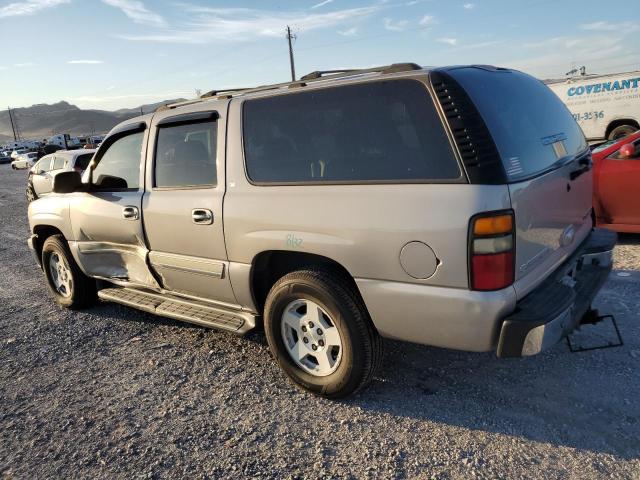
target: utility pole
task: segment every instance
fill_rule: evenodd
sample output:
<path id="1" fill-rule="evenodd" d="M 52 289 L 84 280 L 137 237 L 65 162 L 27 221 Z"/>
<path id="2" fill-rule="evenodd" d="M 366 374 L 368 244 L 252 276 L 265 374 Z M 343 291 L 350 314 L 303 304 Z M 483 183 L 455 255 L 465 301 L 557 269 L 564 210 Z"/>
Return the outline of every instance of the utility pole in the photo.
<path id="1" fill-rule="evenodd" d="M 15 143 L 17 141 L 15 128 L 11 111 L 10 107 L 8 107 L 8 112 L 12 128 L 14 140 Z"/>
<path id="2" fill-rule="evenodd" d="M 295 68 L 294 59 L 292 45 L 292 39 L 296 39 L 296 35 L 292 34 L 290 26 L 287 26 L 286 29 L 287 34 L 286 35 L 288 42 L 290 62 L 291 74 L 292 81 L 296 81 Z"/>

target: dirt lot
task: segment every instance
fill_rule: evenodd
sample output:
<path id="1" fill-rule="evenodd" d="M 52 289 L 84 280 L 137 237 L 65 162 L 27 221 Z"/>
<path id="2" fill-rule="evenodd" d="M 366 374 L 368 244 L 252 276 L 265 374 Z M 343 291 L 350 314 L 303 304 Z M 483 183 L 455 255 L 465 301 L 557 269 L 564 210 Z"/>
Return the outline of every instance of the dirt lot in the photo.
<path id="1" fill-rule="evenodd" d="M 596 301 L 601 310 L 615 314 L 626 343 L 621 348 L 571 354 L 563 343 L 532 359 L 499 360 L 492 354 L 471 354 L 387 341 L 384 367 L 370 388 L 347 402 L 330 402 L 304 394 L 290 385 L 270 357 L 263 333 L 257 332 L 244 339 L 156 317 L 106 302 L 79 314 L 61 310 L 47 296 L 42 276 L 26 247 L 28 231 L 24 193 L 25 171 L 14 172 L 0 165 L 0 478 L 188 478 L 258 477 L 279 478 L 312 477 L 341 478 L 640 478 L 640 236 L 624 236 L 616 252 L 616 270 Z M 588 334 L 591 340 L 605 328 Z"/>

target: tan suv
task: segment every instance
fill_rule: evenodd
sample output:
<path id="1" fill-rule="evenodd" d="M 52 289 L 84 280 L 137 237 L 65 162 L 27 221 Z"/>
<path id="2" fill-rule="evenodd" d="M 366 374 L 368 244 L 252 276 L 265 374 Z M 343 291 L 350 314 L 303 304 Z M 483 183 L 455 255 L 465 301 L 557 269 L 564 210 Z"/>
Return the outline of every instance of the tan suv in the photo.
<path id="1" fill-rule="evenodd" d="M 496 351 L 499 357 L 531 355 L 558 341 L 579 325 L 609 272 L 615 234 L 592 227 L 590 152 L 580 129 L 562 102 L 540 81 L 514 70 L 483 66 L 424 69 L 409 63 L 386 67 L 338 73 L 313 72 L 296 82 L 237 91 L 214 92 L 120 124 L 108 134 L 84 174 L 65 172 L 54 177 L 54 194 L 29 204 L 30 244 L 58 304 L 71 308 L 87 307 L 98 297 L 160 315 L 243 334 L 263 321 L 271 351 L 285 372 L 299 386 L 330 399 L 354 393 L 371 379 L 382 358 L 381 337 L 469 351 Z"/>

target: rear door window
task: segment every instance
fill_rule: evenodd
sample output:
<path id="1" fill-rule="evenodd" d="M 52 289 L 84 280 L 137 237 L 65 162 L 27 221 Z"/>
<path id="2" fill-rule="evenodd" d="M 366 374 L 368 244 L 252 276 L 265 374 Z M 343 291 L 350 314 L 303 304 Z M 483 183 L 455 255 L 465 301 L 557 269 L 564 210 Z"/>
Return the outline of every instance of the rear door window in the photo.
<path id="1" fill-rule="evenodd" d="M 460 169 L 443 126 L 425 86 L 416 80 L 393 80 L 337 87 L 245 101 L 243 113 L 244 143 L 247 174 L 251 181 L 259 183 L 288 183 L 429 182 L 455 181 L 461 178 Z"/>
<path id="2" fill-rule="evenodd" d="M 559 98 L 542 82 L 526 74 L 510 70 L 491 70 L 475 67 L 453 69 L 448 72 L 466 91 L 486 123 L 499 151 L 509 182 L 518 181 L 541 174 L 574 158 L 588 149 L 584 135 L 569 111 Z"/>
<path id="3" fill-rule="evenodd" d="M 217 148 L 216 135 L 216 121 L 211 120 L 196 123 L 162 126 L 158 128 L 155 159 L 155 172 L 154 186 L 161 188 L 174 188 L 208 186 L 215 186 L 217 182 L 216 167 L 216 152 Z"/>

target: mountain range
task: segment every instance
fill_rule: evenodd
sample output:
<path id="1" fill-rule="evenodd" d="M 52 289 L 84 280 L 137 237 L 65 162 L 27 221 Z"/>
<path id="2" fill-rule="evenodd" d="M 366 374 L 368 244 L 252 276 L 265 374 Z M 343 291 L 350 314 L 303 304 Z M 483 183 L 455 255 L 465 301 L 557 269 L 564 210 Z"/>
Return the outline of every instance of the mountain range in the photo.
<path id="1" fill-rule="evenodd" d="M 59 133 L 68 133 L 73 136 L 77 135 L 106 133 L 114 126 L 124 120 L 140 115 L 140 112 L 149 113 L 155 111 L 159 106 L 179 101 L 184 99 L 174 99 L 146 105 L 131 109 L 122 109 L 115 111 L 95 110 L 91 109 L 85 110 L 64 101 L 53 104 L 39 104 L 24 108 L 18 108 L 10 110 L 14 120 L 17 125 L 20 137 L 24 139 L 43 139 Z M 13 140 L 13 133 L 8 111 L 0 111 L 0 142 Z"/>

